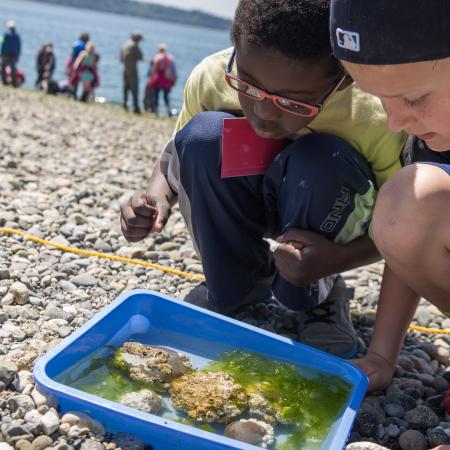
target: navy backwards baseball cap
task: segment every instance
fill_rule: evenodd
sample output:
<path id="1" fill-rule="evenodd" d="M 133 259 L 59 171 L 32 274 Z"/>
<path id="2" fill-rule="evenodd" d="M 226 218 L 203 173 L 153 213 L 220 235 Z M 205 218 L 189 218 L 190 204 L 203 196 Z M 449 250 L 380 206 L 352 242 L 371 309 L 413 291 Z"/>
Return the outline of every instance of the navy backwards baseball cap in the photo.
<path id="1" fill-rule="evenodd" d="M 408 63 L 446 58 L 450 56 L 450 0 L 332 0 L 330 24 L 331 38 L 334 55 L 339 59 L 355 63 L 384 65 Z"/>

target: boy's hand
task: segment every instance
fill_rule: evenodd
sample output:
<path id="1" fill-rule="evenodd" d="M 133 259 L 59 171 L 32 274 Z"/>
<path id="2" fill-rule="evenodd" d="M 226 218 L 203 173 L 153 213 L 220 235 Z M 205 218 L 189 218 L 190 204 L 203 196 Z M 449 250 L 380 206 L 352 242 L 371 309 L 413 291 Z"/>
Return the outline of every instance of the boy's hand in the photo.
<path id="1" fill-rule="evenodd" d="M 136 242 L 142 240 L 151 232 L 161 232 L 168 220 L 171 210 L 171 206 L 165 197 L 157 197 L 148 193 L 138 192 L 133 195 L 121 208 L 121 226 L 124 237 L 130 242 Z"/>
<path id="2" fill-rule="evenodd" d="M 282 244 L 274 251 L 274 257 L 276 266 L 283 278 L 290 283 L 296 286 L 304 286 L 319 279 L 340 271 L 336 262 L 341 247 L 318 233 L 296 229 L 291 229 L 276 240 Z"/>
<path id="3" fill-rule="evenodd" d="M 390 363 L 389 361 L 377 353 L 368 351 L 370 352 L 363 358 L 350 361 L 357 366 L 367 374 L 369 381 L 368 391 L 379 391 L 384 389 L 390 385 L 395 368 L 395 364 Z"/>

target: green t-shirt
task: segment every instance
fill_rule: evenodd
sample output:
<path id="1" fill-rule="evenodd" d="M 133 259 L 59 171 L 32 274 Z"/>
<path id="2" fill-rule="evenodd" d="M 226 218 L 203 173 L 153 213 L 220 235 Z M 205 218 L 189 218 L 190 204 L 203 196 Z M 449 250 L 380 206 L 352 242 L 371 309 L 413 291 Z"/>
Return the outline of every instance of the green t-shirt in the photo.
<path id="1" fill-rule="evenodd" d="M 388 130 L 386 116 L 379 99 L 369 94 L 362 92 L 357 85 L 354 83 L 345 89 L 337 92 L 326 104 L 319 114 L 309 123 L 308 128 L 315 131 L 334 135 L 345 140 L 364 156 L 371 166 L 379 187 L 401 168 L 400 155 L 406 141 L 406 133 L 394 133 Z M 207 57 L 193 70 L 186 83 L 184 93 L 184 103 L 176 127 L 176 132 L 180 129 L 197 114 L 204 111 L 224 111 L 237 113 L 241 111 L 237 93 L 227 85 L 224 72 L 233 50 L 229 48 Z M 303 134 L 309 130 L 299 130 L 299 134 Z"/>

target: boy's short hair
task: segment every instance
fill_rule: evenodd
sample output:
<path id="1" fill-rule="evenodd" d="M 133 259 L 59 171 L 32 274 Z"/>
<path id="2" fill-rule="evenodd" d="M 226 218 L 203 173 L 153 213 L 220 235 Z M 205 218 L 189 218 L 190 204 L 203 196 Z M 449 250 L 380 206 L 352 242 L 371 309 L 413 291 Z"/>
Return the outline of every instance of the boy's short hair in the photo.
<path id="1" fill-rule="evenodd" d="M 235 46 L 245 42 L 275 50 L 290 58 L 297 59 L 313 59 L 332 54 L 329 33 L 330 0 L 240 0 L 235 15 L 231 31 L 231 38 Z M 340 67 L 336 62 L 336 68 Z"/>

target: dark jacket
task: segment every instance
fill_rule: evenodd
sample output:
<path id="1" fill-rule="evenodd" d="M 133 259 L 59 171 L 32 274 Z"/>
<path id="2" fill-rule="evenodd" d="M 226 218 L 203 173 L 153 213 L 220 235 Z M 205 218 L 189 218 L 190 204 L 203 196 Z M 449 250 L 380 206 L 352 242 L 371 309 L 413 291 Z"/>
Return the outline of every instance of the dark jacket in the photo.
<path id="1" fill-rule="evenodd" d="M 1 55 L 4 56 L 13 57 L 18 59 L 20 55 L 21 49 L 21 44 L 19 35 L 13 30 L 5 33 L 3 37 L 3 41 L 1 49 Z"/>

